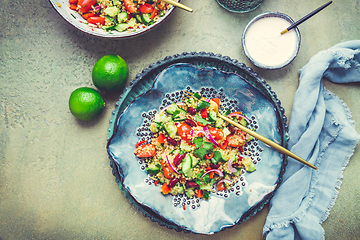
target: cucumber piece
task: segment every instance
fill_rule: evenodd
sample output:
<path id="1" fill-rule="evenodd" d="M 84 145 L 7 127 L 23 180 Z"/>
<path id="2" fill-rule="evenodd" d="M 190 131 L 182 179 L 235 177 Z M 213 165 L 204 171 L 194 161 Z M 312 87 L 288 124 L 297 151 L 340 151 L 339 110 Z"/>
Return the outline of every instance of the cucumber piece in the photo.
<path id="1" fill-rule="evenodd" d="M 102 26 L 102 29 L 106 31 L 109 31 L 114 29 L 116 27 L 113 25 L 111 26 Z"/>
<path id="2" fill-rule="evenodd" d="M 232 133 L 230 131 L 226 126 L 223 130 L 224 135 L 224 139 L 225 138 Z"/>
<path id="3" fill-rule="evenodd" d="M 217 114 L 215 112 L 211 111 L 209 113 L 208 111 L 208 116 L 210 121 L 212 122 L 216 122 L 217 120 Z"/>
<path id="4" fill-rule="evenodd" d="M 142 14 L 141 17 L 141 22 L 146 25 L 150 25 L 151 21 L 152 23 L 151 15 L 149 14 Z"/>
<path id="5" fill-rule="evenodd" d="M 120 12 L 117 16 L 117 17 L 119 23 L 123 23 L 127 21 L 128 20 L 128 16 L 127 12 Z"/>
<path id="6" fill-rule="evenodd" d="M 243 163 L 245 167 L 245 170 L 248 172 L 252 172 L 256 170 L 256 168 L 253 162 L 252 161 L 251 157 L 249 157 L 245 159 L 244 158 Z"/>
<path id="7" fill-rule="evenodd" d="M 186 196 L 190 199 L 191 198 L 195 195 L 195 191 L 193 189 L 189 188 L 185 190 L 185 192 Z"/>
<path id="8" fill-rule="evenodd" d="M 124 23 L 120 23 L 116 25 L 115 28 L 117 31 L 122 32 L 127 30 L 128 28 L 128 24 Z"/>
<path id="9" fill-rule="evenodd" d="M 171 138 L 177 137 L 176 136 L 177 132 L 177 128 L 174 123 L 175 122 L 168 122 L 164 124 L 165 131 L 166 131 Z"/>
<path id="10" fill-rule="evenodd" d="M 166 112 L 172 115 L 172 114 L 176 113 L 175 112 L 178 108 L 178 106 L 174 103 L 173 103 L 167 108 Z"/>
<path id="11" fill-rule="evenodd" d="M 129 27 L 134 27 L 136 23 L 136 19 L 135 18 L 131 18 L 128 22 Z"/>
<path id="12" fill-rule="evenodd" d="M 192 156 L 191 158 L 190 154 L 187 154 L 185 158 L 182 161 L 181 166 L 182 172 L 183 172 L 185 176 L 189 177 L 189 176 L 192 171 L 191 172 L 192 162 Z"/>
<path id="13" fill-rule="evenodd" d="M 245 118 L 241 118 L 241 121 L 240 119 L 239 124 L 241 124 L 241 125 L 246 127 L 248 123 L 247 122 Z"/>
<path id="14" fill-rule="evenodd" d="M 136 19 L 138 23 L 142 23 L 141 15 L 137 14 L 135 15 L 135 19 Z"/>
<path id="15" fill-rule="evenodd" d="M 217 118 L 215 123 L 215 127 L 217 128 L 221 128 L 223 126 L 224 122 L 224 120 L 220 118 Z"/>
<path id="16" fill-rule="evenodd" d="M 195 167 L 199 162 L 199 158 L 195 157 L 196 156 L 191 156 L 192 158 L 192 167 Z"/>
<path id="17" fill-rule="evenodd" d="M 191 152 L 191 146 L 183 142 L 181 142 L 180 145 L 180 149 L 185 151 L 186 152 Z"/>
<path id="18" fill-rule="evenodd" d="M 109 16 L 111 17 L 115 17 L 120 11 L 120 9 L 119 8 L 115 6 L 110 6 L 112 7 L 108 7 L 104 10 L 104 14 Z"/>

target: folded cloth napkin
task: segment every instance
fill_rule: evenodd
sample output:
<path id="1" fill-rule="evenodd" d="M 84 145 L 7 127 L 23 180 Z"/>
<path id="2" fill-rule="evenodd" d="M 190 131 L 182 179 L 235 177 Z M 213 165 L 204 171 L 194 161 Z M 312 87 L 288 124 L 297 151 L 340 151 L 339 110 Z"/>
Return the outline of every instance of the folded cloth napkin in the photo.
<path id="1" fill-rule="evenodd" d="M 352 155 L 359 138 L 354 126 L 349 109 L 345 105 L 338 97 L 323 87 L 322 78 L 325 77 L 331 81 L 337 83 L 360 82 L 360 41 L 356 40 L 338 44 L 328 50 L 322 51 L 312 57 L 308 64 L 303 67 L 300 71 L 299 87 L 295 94 L 289 126 L 289 150 L 315 165 L 319 169 L 315 170 L 289 158 L 282 184 L 276 192 L 269 205 L 269 212 L 263 230 L 263 235 L 267 240 L 276 239 L 324 239 L 324 231 L 321 225 L 329 215 L 329 211 L 335 203 L 343 172 Z"/>

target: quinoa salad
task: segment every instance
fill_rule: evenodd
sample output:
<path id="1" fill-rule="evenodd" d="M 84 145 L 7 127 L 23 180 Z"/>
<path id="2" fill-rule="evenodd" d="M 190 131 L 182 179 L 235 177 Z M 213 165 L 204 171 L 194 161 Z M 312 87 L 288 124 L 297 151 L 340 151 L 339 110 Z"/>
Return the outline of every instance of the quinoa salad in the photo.
<path id="1" fill-rule="evenodd" d="M 217 116 L 216 109 L 220 109 L 223 114 L 242 125 L 248 127 L 255 126 L 248 124 L 252 121 L 239 111 L 232 111 L 223 107 L 220 98 L 213 98 L 205 97 L 194 91 L 190 97 L 170 104 L 158 112 L 154 111 L 148 127 L 151 132 L 151 137 L 146 140 L 138 141 L 134 153 L 146 166 L 142 169 L 147 171 L 151 180 L 164 195 L 184 196 L 188 199 L 209 199 L 211 192 L 227 192 L 237 183 L 244 173 L 250 173 L 255 171 L 256 167 L 250 155 L 246 150 L 246 144 L 256 141 L 253 137 L 233 126 Z"/>
<path id="2" fill-rule="evenodd" d="M 135 31 L 151 25 L 158 21 L 160 17 L 164 16 L 165 14 L 171 6 L 171 5 L 159 0 L 69 0 L 69 8 L 75 11 L 81 15 L 89 26 L 92 27 L 101 28 L 106 31 L 117 31 L 121 32 L 126 31 Z"/>

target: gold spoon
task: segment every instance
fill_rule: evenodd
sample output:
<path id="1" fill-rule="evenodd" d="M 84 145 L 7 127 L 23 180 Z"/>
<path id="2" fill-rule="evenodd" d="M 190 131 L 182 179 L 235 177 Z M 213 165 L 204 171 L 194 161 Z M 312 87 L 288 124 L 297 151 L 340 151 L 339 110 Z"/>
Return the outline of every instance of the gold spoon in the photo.
<path id="1" fill-rule="evenodd" d="M 226 117 L 219 113 L 218 106 L 215 102 L 211 101 L 210 102 L 211 106 L 216 112 L 219 117 L 237 127 L 243 131 L 249 134 L 255 138 L 272 147 L 278 151 L 286 155 L 291 157 L 300 162 L 314 169 L 318 169 L 315 166 L 308 162 L 303 159 L 285 148 L 274 142 L 257 133 L 242 125 Z M 190 92 L 185 91 L 185 93 L 195 98 Z"/>
<path id="2" fill-rule="evenodd" d="M 162 1 L 177 7 L 181 8 L 190 12 L 192 12 L 194 11 L 190 8 L 176 1 L 172 0 L 162 0 Z"/>

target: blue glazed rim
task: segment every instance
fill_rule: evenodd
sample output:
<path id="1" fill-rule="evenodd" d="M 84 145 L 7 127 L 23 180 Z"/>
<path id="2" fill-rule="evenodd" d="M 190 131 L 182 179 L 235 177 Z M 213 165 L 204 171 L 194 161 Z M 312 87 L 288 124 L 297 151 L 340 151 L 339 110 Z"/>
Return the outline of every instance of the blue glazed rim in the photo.
<path id="1" fill-rule="evenodd" d="M 218 54 L 202 52 L 184 52 L 184 53 L 166 57 L 163 59 L 151 64 L 135 77 L 130 83 L 128 87 L 126 87 L 116 103 L 112 115 L 113 115 L 109 121 L 110 127 L 108 128 L 107 147 L 111 139 L 114 135 L 118 120 L 124 111 L 133 100 L 150 89 L 157 75 L 170 66 L 177 63 L 187 63 L 195 66 L 198 68 L 215 68 L 223 72 L 236 74 L 242 78 L 251 85 L 256 88 L 270 100 L 274 105 L 279 123 L 279 128 L 282 138 L 281 145 L 286 148 L 289 139 L 288 132 L 287 119 L 280 101 L 265 80 L 259 77 L 259 75 L 246 65 L 228 57 Z M 150 217 L 150 220 L 175 231 L 188 233 L 193 231 L 185 229 L 162 217 L 150 208 L 139 203 L 126 189 L 122 184 L 121 171 L 117 163 L 109 156 L 112 173 L 115 177 L 115 181 L 119 184 L 119 187 L 131 204 L 146 217 Z M 283 161 L 277 182 L 275 190 L 268 194 L 257 204 L 244 213 L 238 222 L 230 227 L 237 225 L 247 220 L 261 210 L 270 200 L 280 185 L 284 174 L 287 163 L 287 158 L 283 154 Z"/>

